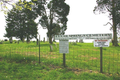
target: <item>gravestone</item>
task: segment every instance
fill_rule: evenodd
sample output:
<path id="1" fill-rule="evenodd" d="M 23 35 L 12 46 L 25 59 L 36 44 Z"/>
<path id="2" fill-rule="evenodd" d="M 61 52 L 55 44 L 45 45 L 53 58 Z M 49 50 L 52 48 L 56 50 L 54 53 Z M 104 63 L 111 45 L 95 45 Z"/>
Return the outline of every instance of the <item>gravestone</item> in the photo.
<path id="1" fill-rule="evenodd" d="M 14 42 L 17 43 L 17 41 Z"/>
<path id="2" fill-rule="evenodd" d="M 50 52 L 54 51 L 53 50 L 53 48 L 51 44 L 50 46 Z"/>
<path id="3" fill-rule="evenodd" d="M 74 45 L 78 44 L 76 42 L 72 42 L 73 46 Z"/>
<path id="4" fill-rule="evenodd" d="M 57 49 L 57 44 L 55 42 L 55 46 Z"/>
<path id="5" fill-rule="evenodd" d="M 39 42 L 44 42 L 42 40 Z"/>
<path id="6" fill-rule="evenodd" d="M 19 45 L 19 41 L 18 39 L 18 43 Z"/>
<path id="7" fill-rule="evenodd" d="M 83 43 L 83 39 L 81 39 L 80 38 L 79 43 Z"/>
<path id="8" fill-rule="evenodd" d="M 49 38 L 47 36 L 47 42 L 49 42 Z"/>
<path id="9" fill-rule="evenodd" d="M 76 44 L 78 41 L 79 40 L 76 40 Z"/>
<path id="10" fill-rule="evenodd" d="M 53 38 L 53 42 L 56 42 L 55 39 L 56 38 Z"/>
<path id="11" fill-rule="evenodd" d="M 43 42 L 45 42 L 45 36 L 43 39 Z"/>
<path id="12" fill-rule="evenodd" d="M 118 39 L 118 43 L 120 43 L 120 36 Z"/>

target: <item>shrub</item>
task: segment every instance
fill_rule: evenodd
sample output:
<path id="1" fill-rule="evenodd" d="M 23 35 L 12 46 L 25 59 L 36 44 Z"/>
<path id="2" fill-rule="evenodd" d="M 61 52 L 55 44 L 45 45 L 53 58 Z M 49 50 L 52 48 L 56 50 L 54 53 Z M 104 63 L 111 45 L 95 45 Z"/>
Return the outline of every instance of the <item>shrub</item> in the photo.
<path id="1" fill-rule="evenodd" d="M 9 41 L 6 39 L 4 39 L 4 41 Z"/>

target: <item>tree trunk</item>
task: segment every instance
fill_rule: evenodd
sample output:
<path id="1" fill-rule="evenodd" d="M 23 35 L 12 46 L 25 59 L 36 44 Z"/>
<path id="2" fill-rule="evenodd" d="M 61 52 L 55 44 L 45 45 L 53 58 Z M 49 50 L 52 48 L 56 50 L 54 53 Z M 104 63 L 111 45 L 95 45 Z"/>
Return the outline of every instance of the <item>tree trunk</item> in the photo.
<path id="1" fill-rule="evenodd" d="M 23 36 L 21 41 L 24 42 L 24 39 Z"/>
<path id="2" fill-rule="evenodd" d="M 11 44 L 13 41 L 11 36 L 9 40 Z"/>
<path id="3" fill-rule="evenodd" d="M 37 46 L 38 44 L 38 38 L 37 40 Z"/>
<path id="4" fill-rule="evenodd" d="M 117 26 L 113 25 L 113 42 L 112 40 L 113 44 L 111 45 L 116 46 L 120 46 L 118 45 L 117 36 L 116 27 Z M 113 24 L 114 24 L 114 23 L 113 22 Z"/>
<path id="5" fill-rule="evenodd" d="M 117 36 L 117 32 L 116 28 L 117 30 L 116 25 L 116 15 L 115 4 L 115 0 L 112 0 L 112 16 L 113 28 L 113 38 L 112 45 L 115 46 L 120 46 L 118 45 Z"/>
<path id="6" fill-rule="evenodd" d="M 52 39 L 52 37 L 50 33 L 49 34 L 49 43 L 52 44 L 53 44 Z"/>
<path id="7" fill-rule="evenodd" d="M 45 36 L 43 39 L 43 42 L 45 42 Z"/>
<path id="8" fill-rule="evenodd" d="M 30 42 L 29 37 L 28 35 L 27 37 L 27 43 L 29 43 Z"/>
<path id="9" fill-rule="evenodd" d="M 49 39 L 49 43 L 52 44 L 53 44 L 52 40 L 52 36 L 51 31 L 53 20 L 53 16 L 52 9 L 50 9 L 50 23 L 48 31 Z"/>

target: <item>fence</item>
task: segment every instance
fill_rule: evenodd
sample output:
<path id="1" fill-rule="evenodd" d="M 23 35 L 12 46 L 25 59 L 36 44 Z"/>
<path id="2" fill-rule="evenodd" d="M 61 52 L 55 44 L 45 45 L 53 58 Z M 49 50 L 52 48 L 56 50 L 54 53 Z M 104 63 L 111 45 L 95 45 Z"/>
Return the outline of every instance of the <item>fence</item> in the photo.
<path id="1" fill-rule="evenodd" d="M 47 65 L 51 65 L 55 68 L 64 66 L 63 65 L 63 54 L 59 53 L 59 43 L 52 44 L 53 49 L 54 50 L 50 51 L 50 44 L 47 42 L 41 42 L 40 45 L 40 56 L 39 53 L 39 44 L 38 46 L 34 40 L 33 42 L 27 43 L 23 42 L 25 43 L 20 42 L 19 44 L 15 43 L 10 44 L 9 42 L 6 42 L 2 44 L 0 44 L 0 56 L 2 56 L 11 60 L 15 60 L 17 62 L 24 62 L 35 61 L 39 62 L 39 55 L 40 57 L 40 62 L 45 64 Z M 66 68 L 70 70 L 75 71 L 77 73 L 88 72 L 92 72 L 99 73 L 100 71 L 100 49 L 99 47 L 95 47 L 94 48 L 93 43 L 71 43 L 70 41 L 69 46 L 69 53 L 65 55 L 66 59 Z M 108 74 L 115 74 L 119 75 L 120 69 L 120 49 L 119 49 L 120 47 L 114 47 L 110 46 L 110 47 L 103 48 L 103 58 L 102 56 L 103 63 L 103 73 Z"/>

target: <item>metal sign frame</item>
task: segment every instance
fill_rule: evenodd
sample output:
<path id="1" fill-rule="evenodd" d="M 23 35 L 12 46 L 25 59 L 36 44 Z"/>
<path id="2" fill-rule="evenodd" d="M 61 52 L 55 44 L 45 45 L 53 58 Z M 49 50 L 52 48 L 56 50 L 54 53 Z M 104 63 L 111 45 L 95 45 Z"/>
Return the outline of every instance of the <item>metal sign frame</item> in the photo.
<path id="1" fill-rule="evenodd" d="M 109 47 L 109 42 L 111 41 L 107 40 L 94 40 L 94 47 Z"/>
<path id="2" fill-rule="evenodd" d="M 64 40 L 66 39 L 62 40 L 59 40 L 59 53 L 65 53 L 63 54 L 68 53 L 69 53 L 69 43 L 68 39 Z"/>
<path id="3" fill-rule="evenodd" d="M 79 39 L 111 39 L 112 38 L 112 34 L 110 33 L 107 33 L 103 34 L 83 34 L 69 35 L 55 35 L 55 40 L 66 39 L 70 40 Z"/>

